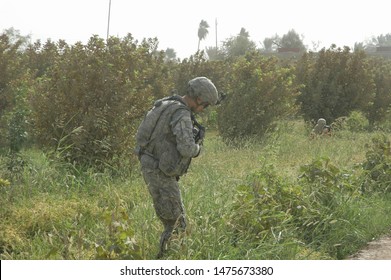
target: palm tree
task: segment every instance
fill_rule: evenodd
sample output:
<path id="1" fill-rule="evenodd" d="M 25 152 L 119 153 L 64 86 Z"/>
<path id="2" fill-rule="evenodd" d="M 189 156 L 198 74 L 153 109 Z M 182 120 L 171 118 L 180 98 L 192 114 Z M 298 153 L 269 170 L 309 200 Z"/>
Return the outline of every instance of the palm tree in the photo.
<path id="1" fill-rule="evenodd" d="M 198 39 L 199 37 L 198 45 L 198 49 L 197 49 L 199 52 L 200 44 L 201 40 L 205 39 L 208 34 L 209 30 L 208 32 L 209 25 L 205 20 L 201 20 L 200 25 L 199 23 L 198 34 Z"/>

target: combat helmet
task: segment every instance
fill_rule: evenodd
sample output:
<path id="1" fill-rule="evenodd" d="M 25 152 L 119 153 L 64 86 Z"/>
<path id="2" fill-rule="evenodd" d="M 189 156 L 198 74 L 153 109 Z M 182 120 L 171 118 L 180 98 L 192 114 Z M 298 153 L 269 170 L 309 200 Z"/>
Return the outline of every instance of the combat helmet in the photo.
<path id="1" fill-rule="evenodd" d="M 199 97 L 203 102 L 207 102 L 212 105 L 216 104 L 218 100 L 218 92 L 214 84 L 208 78 L 204 77 L 196 77 L 188 82 L 188 92 L 190 96 L 195 97 Z"/>
<path id="2" fill-rule="evenodd" d="M 322 125 L 322 126 L 326 125 L 326 120 L 323 118 L 319 118 L 321 119 L 318 119 L 317 123 L 318 125 Z"/>

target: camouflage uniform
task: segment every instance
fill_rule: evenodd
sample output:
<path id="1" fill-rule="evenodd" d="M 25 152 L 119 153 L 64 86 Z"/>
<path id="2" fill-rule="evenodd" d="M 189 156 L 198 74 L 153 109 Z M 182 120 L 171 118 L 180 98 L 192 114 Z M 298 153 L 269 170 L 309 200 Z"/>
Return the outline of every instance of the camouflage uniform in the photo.
<path id="1" fill-rule="evenodd" d="M 326 125 L 326 120 L 322 118 L 320 118 L 317 122 L 317 123 L 313 129 L 312 132 L 315 134 L 322 134 L 323 132 L 323 130 Z"/>
<path id="2" fill-rule="evenodd" d="M 165 249 L 166 244 L 175 229 L 180 229 L 185 230 L 186 226 L 184 207 L 182 201 L 178 183 L 179 177 L 186 173 L 192 158 L 198 156 L 200 152 L 200 145 L 195 142 L 193 131 L 193 123 L 194 117 L 190 109 L 179 96 L 174 96 L 156 101 L 153 108 L 149 111 L 140 126 L 136 136 L 138 147 L 138 151 L 142 173 L 152 199 L 156 214 L 162 222 L 164 226 L 164 230 L 161 236 L 160 243 L 160 251 L 158 257 L 161 257 Z M 197 90 L 201 89 L 207 100 L 211 104 L 216 104 L 217 100 L 217 91 L 213 84 L 206 78 L 202 77 L 190 81 L 191 90 Z"/>
<path id="3" fill-rule="evenodd" d="M 178 226 L 184 230 L 186 226 L 184 207 L 181 198 L 178 182 L 179 176 L 183 175 L 188 169 L 191 159 L 199 154 L 200 146 L 196 144 L 193 135 L 193 128 L 191 112 L 184 104 L 180 102 L 178 96 L 178 101 L 174 100 L 160 100 L 155 103 L 155 107 L 150 111 L 162 108 L 162 112 L 152 134 L 151 140 L 148 145 L 145 152 L 141 155 L 140 159 L 143 176 L 153 200 L 154 207 L 157 215 L 164 225 L 164 231 L 161 237 L 161 253 L 173 230 Z"/>
<path id="4" fill-rule="evenodd" d="M 147 168 L 143 168 L 143 176 L 153 200 L 153 204 L 157 215 L 163 224 L 164 230 L 160 239 L 160 251 L 158 257 L 162 256 L 166 245 L 174 229 L 179 228 L 184 231 L 186 228 L 185 214 L 178 183 L 175 177 L 170 177 L 165 175 L 158 169 L 152 170 Z"/>
<path id="5" fill-rule="evenodd" d="M 331 136 L 332 129 L 331 126 L 327 125 L 326 126 L 326 121 L 324 118 L 320 118 L 317 122 L 317 123 L 311 132 L 310 137 L 310 138 L 314 139 L 316 137 L 320 135 L 324 135 Z"/>

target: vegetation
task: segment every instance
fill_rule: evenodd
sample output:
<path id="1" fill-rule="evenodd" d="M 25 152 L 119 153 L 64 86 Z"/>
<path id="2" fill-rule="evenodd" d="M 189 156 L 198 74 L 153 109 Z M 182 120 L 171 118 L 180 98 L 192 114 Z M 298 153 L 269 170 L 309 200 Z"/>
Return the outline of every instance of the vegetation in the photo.
<path id="1" fill-rule="evenodd" d="M 169 88 L 157 82 L 164 79 L 164 72 L 155 72 L 162 64 L 162 56 L 154 57 L 151 53 L 151 44 L 146 42 L 137 47 L 130 36 L 122 40 L 110 39 L 106 45 L 103 40 L 96 37 L 91 38 L 86 47 L 80 44 L 70 47 L 66 46 L 58 51 L 62 53 L 56 57 L 55 63 L 44 77 L 40 79 L 34 92 L 31 96 L 31 100 L 36 138 L 41 145 L 50 146 L 62 151 L 69 161 L 89 164 L 102 162 L 124 153 L 132 144 L 133 137 L 129 132 L 135 131 L 139 119 L 149 107 L 149 102 L 158 91 L 168 92 Z"/>
<path id="2" fill-rule="evenodd" d="M 209 25 L 205 20 L 201 20 L 200 25 L 199 23 L 198 34 L 199 41 L 198 42 L 198 47 L 197 49 L 199 52 L 200 48 L 200 42 L 205 39 L 209 32 L 208 30 L 209 26 Z"/>
<path id="3" fill-rule="evenodd" d="M 318 59 L 311 59 L 309 55 L 305 54 L 299 63 L 298 74 L 298 81 L 306 85 L 303 89 L 301 95 L 298 100 L 300 102 L 305 120 L 317 120 L 319 115 L 321 115 L 328 120 L 333 121 L 338 117 L 345 116 L 354 110 L 359 110 L 366 112 L 370 110 L 370 105 L 373 99 L 373 95 L 375 87 L 371 74 L 369 73 L 370 69 L 367 65 L 364 52 L 358 52 L 350 53 L 350 49 L 346 46 L 343 50 L 334 48 L 327 50 L 321 50 L 317 55 Z"/>
<path id="4" fill-rule="evenodd" d="M 390 223 L 390 190 L 385 188 L 390 176 L 377 177 L 371 176 L 376 172 L 389 169 L 380 169 L 379 165 L 389 164 L 390 156 L 386 151 L 387 140 L 372 133 L 341 131 L 333 137 L 314 140 L 308 140 L 305 124 L 301 121 L 289 121 L 280 124 L 275 132 L 270 134 L 261 142 L 252 140 L 235 147 L 223 143 L 220 136 L 212 131 L 208 132 L 204 153 L 193 164 L 188 174 L 181 179 L 182 191 L 189 224 L 188 233 L 180 239 L 172 239 L 168 259 L 343 259 L 356 251 L 368 241 L 388 231 Z M 38 150 L 29 149 L 20 153 L 21 161 L 12 163 L 15 171 L 10 175 L 7 171 L 10 166 L 10 158 L 1 157 L 1 176 L 11 178 L 0 182 L 1 202 L 1 229 L 0 243 L 2 259 L 152 259 L 156 256 L 161 225 L 154 213 L 148 192 L 138 171 L 129 174 L 125 164 L 115 177 L 109 172 L 99 172 L 92 170 L 78 171 L 53 154 L 48 155 Z M 376 158 L 375 166 L 367 164 Z"/>
<path id="5" fill-rule="evenodd" d="M 292 29 L 293 30 L 289 30 L 287 34 L 284 34 L 281 38 L 277 34 L 269 38 L 265 38 L 263 42 L 264 51 L 266 52 L 270 52 L 275 51 L 279 48 L 284 49 L 295 49 L 299 51 L 304 51 L 307 49 L 304 45 L 303 40 L 300 36 L 296 31 Z"/>
<path id="6" fill-rule="evenodd" d="M 296 114 L 296 109 L 294 105 L 295 99 L 298 93 L 298 89 L 294 82 L 293 68 L 280 66 L 277 59 L 273 58 L 266 59 L 260 54 L 254 53 L 237 60 L 232 66 L 226 85 L 230 95 L 218 112 L 218 122 L 222 137 L 228 141 L 253 136 L 261 136 L 269 129 L 271 129 L 273 122 L 280 118 Z"/>
<path id="7" fill-rule="evenodd" d="M 188 234 L 171 241 L 170 259 L 342 259 L 353 253 L 369 240 L 385 232 L 390 227 L 390 130 L 390 60 L 370 57 L 362 52 L 332 47 L 317 54 L 305 52 L 300 60 L 265 55 L 253 48 L 227 56 L 237 44 L 251 43 L 244 28 L 238 36 L 227 41 L 226 52 L 220 59 L 209 60 L 202 51 L 180 62 L 169 58 L 157 50 L 157 39 L 148 39 L 138 42 L 129 35 L 122 39 L 113 37 L 104 40 L 95 36 L 85 45 L 80 43 L 70 46 L 65 41 L 27 44 L 25 39 L 10 32 L 0 35 L 0 243 L 0 259 L 154 259 L 162 226 L 154 214 L 150 198 L 139 172 L 139 165 L 133 153 L 134 135 L 141 118 L 155 99 L 176 92 L 182 95 L 189 79 L 195 76 L 208 76 L 228 97 L 218 108 L 212 108 L 199 118 L 209 128 L 203 155 L 196 159 L 181 183 L 189 221 Z M 324 117 L 333 122 L 333 137 L 309 140 L 310 120 Z"/>

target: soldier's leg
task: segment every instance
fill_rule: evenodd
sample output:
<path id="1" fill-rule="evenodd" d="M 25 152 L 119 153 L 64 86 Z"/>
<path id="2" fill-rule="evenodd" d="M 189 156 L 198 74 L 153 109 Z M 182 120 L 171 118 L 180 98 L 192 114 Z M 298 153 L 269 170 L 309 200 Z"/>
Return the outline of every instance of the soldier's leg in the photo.
<path id="1" fill-rule="evenodd" d="M 175 222 L 173 221 L 169 222 L 165 221 L 167 222 L 163 222 L 164 226 L 164 230 L 161 235 L 160 240 L 158 258 L 161 258 L 167 250 L 168 243 L 171 237 L 175 226 Z"/>
<path id="2" fill-rule="evenodd" d="M 163 256 L 164 252 L 167 251 L 167 247 L 170 240 L 173 234 L 179 234 L 185 232 L 186 228 L 186 223 L 184 215 L 182 215 L 176 220 L 164 221 L 162 220 L 164 226 L 164 230 L 161 235 L 160 242 L 160 247 L 158 256 L 159 258 Z"/>
<path id="3" fill-rule="evenodd" d="M 174 230 L 178 228 L 185 230 L 186 226 L 184 207 L 182 201 L 178 183 L 175 177 L 169 177 L 158 171 L 153 172 L 144 172 L 144 178 L 148 186 L 149 191 L 152 197 L 155 210 L 157 215 L 164 225 L 164 230 L 160 239 L 160 245 L 159 258 L 164 252 L 168 242 Z"/>
<path id="4" fill-rule="evenodd" d="M 182 200 L 180 202 L 180 211 L 181 213 L 176 222 L 176 226 L 175 229 L 185 231 L 187 226 L 186 221 L 186 217 L 184 207 Z M 181 199 L 181 195 L 179 194 L 180 195 L 180 199 Z"/>
<path id="5" fill-rule="evenodd" d="M 161 236 L 159 256 L 161 257 L 166 250 L 167 245 L 173 232 L 177 233 L 177 229 L 184 231 L 186 227 L 184 208 L 182 201 L 178 183 L 177 183 L 176 179 L 170 178 L 170 180 L 164 181 L 166 180 L 160 181 L 163 183 L 159 189 L 159 200 L 155 204 L 156 213 L 157 213 L 164 226 L 164 230 Z"/>

